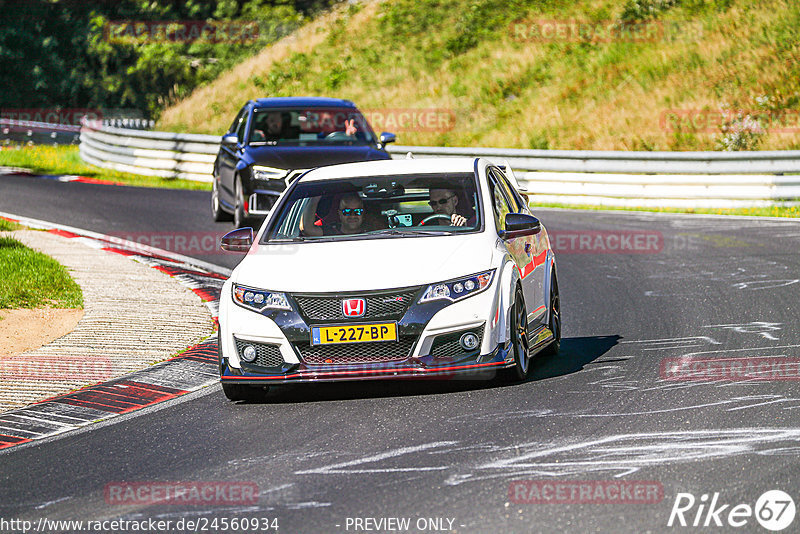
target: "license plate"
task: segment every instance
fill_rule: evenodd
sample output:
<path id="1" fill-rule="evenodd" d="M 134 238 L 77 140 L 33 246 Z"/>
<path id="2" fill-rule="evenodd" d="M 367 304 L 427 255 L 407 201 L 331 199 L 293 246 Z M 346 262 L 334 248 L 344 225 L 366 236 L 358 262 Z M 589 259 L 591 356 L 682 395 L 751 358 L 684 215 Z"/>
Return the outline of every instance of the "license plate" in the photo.
<path id="1" fill-rule="evenodd" d="M 396 323 L 379 323 L 377 324 L 365 324 L 318 327 L 312 327 L 312 345 L 356 343 L 391 341 L 397 341 L 397 332 Z"/>

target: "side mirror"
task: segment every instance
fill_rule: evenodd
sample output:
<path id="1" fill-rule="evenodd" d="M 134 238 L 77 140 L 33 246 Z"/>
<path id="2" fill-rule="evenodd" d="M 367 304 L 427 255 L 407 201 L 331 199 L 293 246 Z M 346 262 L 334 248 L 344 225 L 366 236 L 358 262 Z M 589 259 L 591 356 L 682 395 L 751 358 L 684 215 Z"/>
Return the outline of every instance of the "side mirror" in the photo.
<path id="1" fill-rule="evenodd" d="M 384 146 L 390 143 L 392 143 L 396 141 L 396 135 L 392 133 L 388 132 L 382 132 L 379 137 L 379 140 L 380 144 Z"/>
<path id="2" fill-rule="evenodd" d="M 237 135 L 233 133 L 229 133 L 222 136 L 221 142 L 224 144 L 229 145 L 237 145 L 239 142 Z"/>
<path id="3" fill-rule="evenodd" d="M 220 247 L 223 250 L 231 252 L 248 252 L 253 243 L 254 237 L 253 228 L 245 227 L 230 232 L 226 234 L 221 238 Z"/>
<path id="4" fill-rule="evenodd" d="M 499 232 L 501 239 L 507 239 L 529 235 L 535 235 L 541 231 L 541 224 L 538 218 L 528 214 L 518 213 L 508 213 L 505 217 L 505 225 L 506 229 Z"/>

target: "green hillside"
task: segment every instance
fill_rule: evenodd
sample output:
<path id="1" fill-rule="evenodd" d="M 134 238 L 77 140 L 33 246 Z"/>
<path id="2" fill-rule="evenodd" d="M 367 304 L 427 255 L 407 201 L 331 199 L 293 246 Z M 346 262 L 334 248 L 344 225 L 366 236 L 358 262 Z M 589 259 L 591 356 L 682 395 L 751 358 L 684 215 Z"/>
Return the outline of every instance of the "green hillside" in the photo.
<path id="1" fill-rule="evenodd" d="M 395 131 L 401 144 L 611 150 L 800 149 L 800 4 L 793 0 L 629 0 L 625 3 L 597 0 L 576 3 L 559 0 L 389 0 L 342 5 L 230 70 L 163 113 L 157 127 L 162 130 L 219 134 L 225 130 L 243 101 L 257 97 L 317 95 L 352 99 L 369 117 L 375 128 Z M 404 123 L 407 112 L 414 112 L 417 122 Z"/>

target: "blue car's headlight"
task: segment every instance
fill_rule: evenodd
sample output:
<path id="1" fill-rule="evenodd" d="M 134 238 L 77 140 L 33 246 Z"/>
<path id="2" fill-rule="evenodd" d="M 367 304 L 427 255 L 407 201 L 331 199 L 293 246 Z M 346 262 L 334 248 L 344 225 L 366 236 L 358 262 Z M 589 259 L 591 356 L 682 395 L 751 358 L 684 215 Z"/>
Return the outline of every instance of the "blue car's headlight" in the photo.
<path id="1" fill-rule="evenodd" d="M 285 169 L 274 168 L 265 166 L 255 165 L 252 168 L 252 178 L 258 180 L 268 180 L 283 179 L 289 171 Z"/>
<path id="2" fill-rule="evenodd" d="M 273 292 L 233 284 L 233 298 L 236 303 L 246 308 L 256 311 L 261 311 L 265 309 L 292 310 L 285 293 Z"/>
<path id="3" fill-rule="evenodd" d="M 493 270 L 450 281 L 432 284 L 427 288 L 417 303 L 422 303 L 442 299 L 455 301 L 472 296 L 481 292 L 490 286 L 495 271 Z"/>

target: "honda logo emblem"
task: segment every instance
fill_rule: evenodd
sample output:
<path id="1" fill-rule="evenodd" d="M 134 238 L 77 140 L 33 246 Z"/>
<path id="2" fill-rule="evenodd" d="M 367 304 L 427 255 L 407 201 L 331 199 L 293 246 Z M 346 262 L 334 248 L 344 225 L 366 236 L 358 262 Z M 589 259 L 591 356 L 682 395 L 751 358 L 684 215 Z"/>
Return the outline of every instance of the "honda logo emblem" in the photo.
<path id="1" fill-rule="evenodd" d="M 362 298 L 354 298 L 352 299 L 348 299 L 342 300 L 342 312 L 345 317 L 362 317 L 365 313 L 365 300 Z"/>

